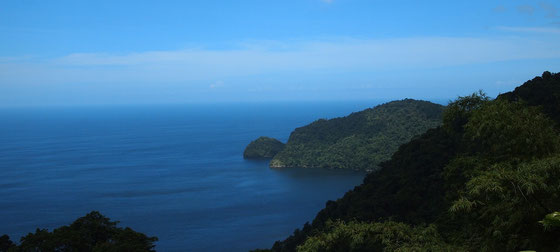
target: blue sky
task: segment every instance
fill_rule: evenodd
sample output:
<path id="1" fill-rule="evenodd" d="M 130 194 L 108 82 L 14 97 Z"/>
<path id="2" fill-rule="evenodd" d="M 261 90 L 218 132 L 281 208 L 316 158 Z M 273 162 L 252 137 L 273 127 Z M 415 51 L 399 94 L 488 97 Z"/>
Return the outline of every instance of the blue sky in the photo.
<path id="1" fill-rule="evenodd" d="M 467 94 L 482 89 L 492 96 L 508 91 L 546 70 L 558 73 L 560 65 L 560 1 L 374 1 L 349 0 L 247 1 L 65 1 L 22 1 L 4 1 L 0 8 L 0 106 L 84 105 L 89 104 L 136 104 L 276 101 L 395 99 L 408 98 L 445 99 Z"/>

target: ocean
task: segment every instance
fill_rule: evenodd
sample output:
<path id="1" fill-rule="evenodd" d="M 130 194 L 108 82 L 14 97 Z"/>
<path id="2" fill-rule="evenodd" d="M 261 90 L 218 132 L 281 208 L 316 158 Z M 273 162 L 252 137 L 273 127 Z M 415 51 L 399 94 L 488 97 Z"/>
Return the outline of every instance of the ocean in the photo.
<path id="1" fill-rule="evenodd" d="M 306 222 L 311 221 L 327 201 L 339 198 L 363 180 L 364 172 L 311 169 L 269 169 L 267 161 L 244 160 L 242 154 L 246 144 L 260 136 L 270 136 L 286 142 L 291 131 L 318 119 L 338 117 L 376 105 L 383 101 L 362 102 L 266 103 L 238 103 L 183 105 L 160 105 L 21 108 L 0 108 L 0 235 L 8 234 L 15 243 L 24 235 L 38 228 L 52 229 L 65 225 L 94 210 L 135 230 L 159 238 L 155 249 L 159 251 L 244 251 L 257 248 L 269 248 L 277 240 L 284 239 Z"/>

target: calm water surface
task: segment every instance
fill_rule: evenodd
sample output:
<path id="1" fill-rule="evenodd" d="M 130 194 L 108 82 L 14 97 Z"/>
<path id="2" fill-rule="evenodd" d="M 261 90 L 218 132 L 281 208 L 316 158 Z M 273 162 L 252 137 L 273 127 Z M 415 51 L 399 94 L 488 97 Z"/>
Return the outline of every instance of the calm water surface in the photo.
<path id="1" fill-rule="evenodd" d="M 37 228 L 51 229 L 67 224 L 93 210 L 97 210 L 106 216 L 136 230 L 159 238 L 156 249 L 160 251 L 246 251 L 250 249 L 270 247 L 274 241 L 285 238 L 307 221 L 311 221 L 327 200 L 338 198 L 362 181 L 364 174 L 345 171 L 290 169 L 269 169 L 267 161 L 247 161 L 242 158 L 243 149 L 252 140 L 262 135 L 275 137 L 285 142 L 292 130 L 320 118 L 332 118 L 374 106 L 380 102 L 347 103 L 237 104 L 115 107 L 37 108 L 0 109 L 0 234 L 8 234 L 14 241 Z"/>

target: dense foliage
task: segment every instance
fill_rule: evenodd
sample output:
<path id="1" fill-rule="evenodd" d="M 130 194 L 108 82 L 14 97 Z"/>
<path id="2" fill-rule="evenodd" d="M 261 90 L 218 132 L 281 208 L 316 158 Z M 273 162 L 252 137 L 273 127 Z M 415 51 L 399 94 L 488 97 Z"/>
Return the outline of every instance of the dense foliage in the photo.
<path id="1" fill-rule="evenodd" d="M 391 221 L 378 223 L 371 223 L 351 222 L 345 223 L 341 221 L 335 222 L 328 221 L 326 226 L 325 231 L 309 238 L 301 245 L 297 247 L 297 251 L 330 251 L 334 252 L 343 251 L 379 251 L 383 250 L 396 252 L 401 251 L 464 251 L 464 248 L 448 244 L 443 240 L 437 229 L 434 225 L 412 227 L 406 224 Z"/>
<path id="2" fill-rule="evenodd" d="M 553 213 L 546 215 L 544 219 L 541 222 L 544 226 L 547 230 L 548 229 L 560 228 L 560 212 L 553 212 Z"/>
<path id="3" fill-rule="evenodd" d="M 3 235 L 1 236 L 0 237 L 0 252 L 5 252 L 12 248 L 14 248 L 16 245 L 10 239 L 8 235 Z"/>
<path id="4" fill-rule="evenodd" d="M 250 143 L 245 149 L 243 154 L 244 158 L 249 159 L 271 158 L 273 157 L 284 148 L 284 144 L 277 139 L 261 136 L 255 140 Z"/>
<path id="5" fill-rule="evenodd" d="M 511 101 L 516 101 L 523 100 L 530 106 L 535 106 L 540 107 L 543 112 L 556 122 L 560 122 L 560 85 L 557 84 L 560 80 L 560 76 L 558 73 L 554 74 L 545 71 L 540 77 L 538 76 L 533 79 L 514 89 L 514 91 L 500 95 L 499 98 Z"/>
<path id="6" fill-rule="evenodd" d="M 272 251 L 422 251 L 516 251 L 525 250 L 548 251 L 560 251 L 560 133 L 560 75 L 547 72 L 492 101 L 481 92 L 459 98 L 449 104 L 444 113 L 442 126 L 428 131 L 424 134 L 401 146 L 389 161 L 380 164 L 381 169 L 368 175 L 364 180 L 363 184 L 346 193 L 342 199 L 327 202 L 326 207 L 318 213 L 314 220 L 285 240 L 274 244 Z"/>
<path id="7" fill-rule="evenodd" d="M 30 251 L 154 251 L 156 237 L 149 237 L 141 233 L 135 231 L 127 227 L 123 228 L 117 227 L 117 223 L 105 217 L 98 212 L 94 211 L 85 216 L 77 219 L 69 226 L 63 226 L 55 229 L 51 232 L 45 229 L 37 229 L 35 233 L 31 233 L 21 238 L 21 243 L 17 246 L 11 242 L 6 235 L 0 237 L 0 251 L 21 251 L 25 252 Z"/>
<path id="8" fill-rule="evenodd" d="M 434 128 L 441 124 L 443 106 L 425 101 L 420 101 L 409 99 L 390 102 L 359 112 L 353 113 L 345 117 L 328 120 L 321 119 L 303 127 L 299 128 L 292 132 L 284 149 L 274 157 L 271 163 L 271 167 L 312 167 L 359 170 L 376 170 L 380 162 L 388 160 L 400 145 L 431 128 Z"/>

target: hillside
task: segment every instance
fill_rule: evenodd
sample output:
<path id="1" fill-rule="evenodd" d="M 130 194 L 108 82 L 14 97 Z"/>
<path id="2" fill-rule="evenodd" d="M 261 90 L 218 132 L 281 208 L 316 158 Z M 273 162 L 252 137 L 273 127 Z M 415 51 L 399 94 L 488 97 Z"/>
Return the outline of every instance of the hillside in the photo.
<path id="1" fill-rule="evenodd" d="M 380 162 L 388 160 L 393 153 L 397 150 L 398 146 L 409 141 L 414 137 L 440 125 L 443 106 L 429 102 L 409 99 L 394 101 L 342 117 L 328 120 L 321 119 L 306 126 L 295 129 L 291 134 L 285 148 L 274 157 L 270 164 L 272 168 L 291 167 L 316 168 L 348 169 L 359 170 L 375 170 Z"/>
<path id="2" fill-rule="evenodd" d="M 307 223 L 284 241 L 276 242 L 271 251 L 395 251 L 516 251 L 525 250 L 548 251 L 560 251 L 560 214 L 555 211 L 560 211 L 560 141 L 558 112 L 560 107 L 560 74 L 545 72 L 541 77 L 537 77 L 512 91 L 492 100 L 480 93 L 458 98 L 449 104 L 444 113 L 442 126 L 431 130 L 401 146 L 391 159 L 380 164 L 381 169 L 368 175 L 361 184 L 336 201 L 329 201 L 324 209 L 319 212 L 311 224 Z"/>
<path id="3" fill-rule="evenodd" d="M 277 139 L 261 136 L 249 144 L 244 151 L 243 156 L 246 159 L 264 159 L 273 157 L 284 148 L 284 144 Z"/>

